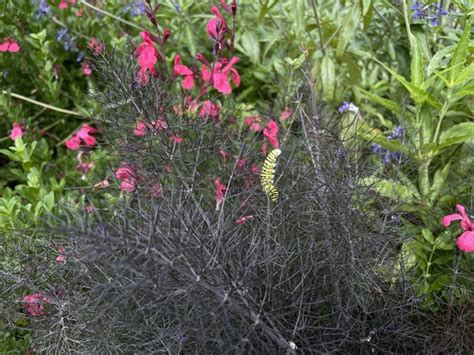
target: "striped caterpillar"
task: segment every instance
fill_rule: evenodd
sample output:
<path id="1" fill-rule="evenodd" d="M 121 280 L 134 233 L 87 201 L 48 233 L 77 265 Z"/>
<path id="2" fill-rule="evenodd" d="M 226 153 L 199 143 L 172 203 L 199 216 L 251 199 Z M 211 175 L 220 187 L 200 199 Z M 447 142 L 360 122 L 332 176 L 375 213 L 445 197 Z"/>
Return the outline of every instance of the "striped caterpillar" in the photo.
<path id="1" fill-rule="evenodd" d="M 274 203 L 278 200 L 279 195 L 278 191 L 274 185 L 275 169 L 278 157 L 281 153 L 281 149 L 273 149 L 267 156 L 263 164 L 262 169 L 260 176 L 261 185 L 263 190 L 269 199 Z"/>

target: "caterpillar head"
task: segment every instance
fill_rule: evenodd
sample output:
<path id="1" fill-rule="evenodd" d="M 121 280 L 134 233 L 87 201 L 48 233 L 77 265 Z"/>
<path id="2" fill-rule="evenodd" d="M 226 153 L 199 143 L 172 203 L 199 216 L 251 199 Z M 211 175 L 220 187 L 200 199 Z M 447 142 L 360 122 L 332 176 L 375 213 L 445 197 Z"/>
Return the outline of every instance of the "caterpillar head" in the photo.
<path id="1" fill-rule="evenodd" d="M 276 149 L 273 151 L 276 157 L 277 157 L 281 154 L 281 150 L 277 148 L 278 149 Z"/>

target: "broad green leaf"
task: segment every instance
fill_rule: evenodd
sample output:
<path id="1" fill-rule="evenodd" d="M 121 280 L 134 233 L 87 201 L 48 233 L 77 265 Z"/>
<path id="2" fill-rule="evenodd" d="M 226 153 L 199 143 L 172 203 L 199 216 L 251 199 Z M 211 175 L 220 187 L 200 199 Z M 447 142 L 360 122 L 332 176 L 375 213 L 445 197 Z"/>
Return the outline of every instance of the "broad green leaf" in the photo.
<path id="1" fill-rule="evenodd" d="M 420 44 L 417 38 L 413 34 L 409 34 L 410 38 L 411 54 L 411 83 L 416 87 L 420 87 L 424 80 L 424 73 L 423 60 L 422 49 Z"/>
<path id="2" fill-rule="evenodd" d="M 470 80 L 474 79 L 474 63 L 471 63 L 471 64 L 463 69 L 459 74 L 456 79 L 454 83 L 455 86 L 462 85 L 466 82 L 470 81 Z"/>
<path id="3" fill-rule="evenodd" d="M 338 38 L 336 53 L 337 57 L 342 56 L 346 48 L 355 35 L 357 26 L 360 20 L 360 12 L 358 6 L 353 6 L 351 10 L 344 16 L 343 20 L 343 24 L 340 32 Z"/>
<path id="4" fill-rule="evenodd" d="M 438 69 L 441 65 L 442 60 L 446 57 L 454 50 L 455 46 L 456 45 L 450 45 L 440 50 L 432 57 L 430 62 L 427 68 L 427 76 L 431 76 L 434 70 Z"/>
<path id="5" fill-rule="evenodd" d="M 334 99 L 335 83 L 335 68 L 334 64 L 327 54 L 322 60 L 321 69 L 321 79 L 323 90 L 325 96 L 328 101 L 332 101 Z"/>
<path id="6" fill-rule="evenodd" d="M 402 110 L 399 104 L 391 100 L 382 97 L 365 90 L 361 88 L 358 89 L 366 96 L 366 97 L 391 111 L 391 112 L 398 113 Z"/>
<path id="7" fill-rule="evenodd" d="M 370 7 L 372 2 L 371 0 L 360 0 L 361 10 L 362 8 L 362 14 L 365 16 L 369 10 Z"/>
<path id="8" fill-rule="evenodd" d="M 430 198 L 433 204 L 435 200 L 436 200 L 445 184 L 449 174 L 451 163 L 449 162 L 440 168 L 436 171 L 433 178 L 433 182 L 430 190 L 431 193 Z"/>
<path id="9" fill-rule="evenodd" d="M 412 201 L 415 199 L 418 194 L 418 192 L 411 189 L 408 186 L 385 179 L 381 179 L 374 177 L 367 177 L 363 178 L 361 182 L 363 186 L 369 187 L 374 190 L 379 194 L 384 197 L 394 199 L 405 202 Z"/>
<path id="10" fill-rule="evenodd" d="M 425 228 L 421 230 L 423 238 L 429 243 L 432 244 L 434 243 L 434 240 L 432 232 L 428 229 Z"/>
<path id="11" fill-rule="evenodd" d="M 473 138 L 474 138 L 474 122 L 465 122 L 453 126 L 442 133 L 439 140 L 440 144 L 448 143 L 454 141 L 461 143 Z"/>
<path id="12" fill-rule="evenodd" d="M 454 244 L 449 234 L 443 233 L 435 238 L 435 242 L 434 245 L 436 249 L 443 250 L 451 250 L 454 248 Z"/>
<path id="13" fill-rule="evenodd" d="M 414 85 L 408 81 L 402 76 L 381 62 L 378 62 L 381 64 L 409 91 L 412 97 L 416 103 L 421 104 L 427 101 L 431 105 L 437 109 L 441 109 L 442 105 L 438 100 L 433 97 L 428 93 L 420 88 Z"/>
<path id="14" fill-rule="evenodd" d="M 363 29 L 365 32 L 368 28 L 371 22 L 372 17 L 374 12 L 374 7 L 373 3 L 371 3 L 368 9 L 368 10 L 363 17 Z"/>
<path id="15" fill-rule="evenodd" d="M 452 96 L 455 101 L 459 100 L 469 95 L 474 95 L 474 85 L 471 85 L 463 87 L 454 93 L 453 96 Z"/>
<path id="16" fill-rule="evenodd" d="M 259 41 L 256 34 L 252 31 L 247 30 L 242 36 L 241 39 L 241 44 L 244 52 L 249 58 L 252 62 L 256 64 L 259 63 L 260 51 Z"/>
<path id="17" fill-rule="evenodd" d="M 462 70 L 462 65 L 466 59 L 466 55 L 469 43 L 470 36 L 472 28 L 471 27 L 471 18 L 470 16 L 465 20 L 464 30 L 454 51 L 452 59 L 450 65 L 450 80 L 451 86 L 454 84 L 459 74 Z"/>

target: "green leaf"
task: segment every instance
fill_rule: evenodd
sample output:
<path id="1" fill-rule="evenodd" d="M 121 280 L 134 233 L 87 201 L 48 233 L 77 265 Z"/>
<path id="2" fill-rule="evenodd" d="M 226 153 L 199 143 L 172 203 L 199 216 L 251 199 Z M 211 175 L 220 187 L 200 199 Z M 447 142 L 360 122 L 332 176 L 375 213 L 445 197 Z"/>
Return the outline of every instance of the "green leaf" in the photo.
<path id="1" fill-rule="evenodd" d="M 432 232 L 428 229 L 425 228 L 421 230 L 423 238 L 429 243 L 432 244 L 434 243 L 434 240 Z"/>
<path id="2" fill-rule="evenodd" d="M 420 87 L 424 81 L 424 72 L 423 61 L 422 48 L 417 38 L 413 34 L 409 34 L 410 38 L 411 52 L 411 83 L 416 87 Z"/>
<path id="3" fill-rule="evenodd" d="M 414 200 L 418 194 L 417 190 L 413 190 L 408 186 L 401 184 L 385 179 L 381 179 L 374 177 L 367 177 L 361 180 L 362 186 L 369 187 L 376 191 L 381 196 L 406 202 Z"/>
<path id="4" fill-rule="evenodd" d="M 358 89 L 366 96 L 366 97 L 375 102 L 386 108 L 390 111 L 395 113 L 399 113 L 401 110 L 401 108 L 399 104 L 391 100 L 382 97 L 365 90 L 361 88 Z"/>
<path id="5" fill-rule="evenodd" d="M 322 60 L 321 69 L 321 79 L 323 90 L 325 96 L 328 101 L 332 101 L 334 99 L 335 83 L 335 68 L 334 64 L 327 54 Z"/>
<path id="6" fill-rule="evenodd" d="M 336 53 L 337 57 L 342 56 L 347 46 L 354 37 L 356 32 L 356 29 L 360 19 L 360 12 L 358 6 L 353 6 L 351 10 L 344 16 L 343 20 L 343 24 L 340 32 L 338 38 Z"/>
<path id="7" fill-rule="evenodd" d="M 449 234 L 447 234 L 443 233 L 443 234 L 438 236 L 435 240 L 435 241 L 434 245 L 436 249 L 441 250 L 453 250 L 454 248 L 454 244 Z"/>
<path id="8" fill-rule="evenodd" d="M 383 66 L 409 91 L 412 97 L 416 103 L 421 104 L 427 102 L 438 110 L 441 109 L 442 105 L 438 100 L 433 97 L 428 93 L 420 88 L 414 85 L 408 81 L 402 76 L 381 62 L 378 62 Z"/>
<path id="9" fill-rule="evenodd" d="M 454 83 L 455 86 L 462 85 L 466 82 L 470 81 L 470 80 L 474 79 L 474 63 L 471 63 L 471 64 L 463 69 L 459 74 Z"/>
<path id="10" fill-rule="evenodd" d="M 464 26 L 464 30 L 454 51 L 450 65 L 450 75 L 449 75 L 451 86 L 454 85 L 455 81 L 462 69 L 462 65 L 466 59 L 466 55 L 469 44 L 469 41 L 472 28 L 471 27 L 471 17 L 469 16 L 466 20 Z"/>
<path id="11" fill-rule="evenodd" d="M 431 188 L 431 193 L 430 198 L 433 203 L 436 200 L 440 193 L 448 177 L 450 169 L 451 164 L 449 161 L 445 166 L 438 169 L 435 173 L 433 178 L 433 182 Z"/>
<path id="12" fill-rule="evenodd" d="M 360 0 L 361 10 L 362 8 L 362 14 L 365 16 L 369 10 L 370 7 L 372 2 L 371 0 Z"/>
<path id="13" fill-rule="evenodd" d="M 474 85 L 470 85 L 461 88 L 454 93 L 453 96 L 452 96 L 455 101 L 457 101 L 465 97 L 465 96 L 474 95 Z"/>
<path id="14" fill-rule="evenodd" d="M 465 122 L 453 126 L 445 131 L 440 135 L 440 144 L 443 144 L 453 142 L 457 142 L 452 144 L 457 144 L 462 143 L 470 139 L 474 138 L 474 122 Z"/>
<path id="15" fill-rule="evenodd" d="M 442 62 L 443 58 L 447 57 L 449 53 L 451 53 L 455 47 L 455 45 L 451 45 L 437 51 L 435 55 L 432 57 L 430 62 L 427 68 L 427 76 L 431 76 L 434 70 L 438 69 L 441 65 L 441 60 Z"/>
<path id="16" fill-rule="evenodd" d="M 260 53 L 260 48 L 259 41 L 256 34 L 252 31 L 245 31 L 241 38 L 241 44 L 244 52 L 249 58 L 253 63 L 257 64 L 259 63 Z"/>

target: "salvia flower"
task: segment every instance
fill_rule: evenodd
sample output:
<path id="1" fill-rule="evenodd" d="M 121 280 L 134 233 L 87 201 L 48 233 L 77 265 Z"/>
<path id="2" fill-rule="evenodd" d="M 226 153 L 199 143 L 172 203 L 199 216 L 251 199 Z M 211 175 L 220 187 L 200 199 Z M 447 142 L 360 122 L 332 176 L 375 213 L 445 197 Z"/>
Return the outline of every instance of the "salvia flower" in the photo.
<path id="1" fill-rule="evenodd" d="M 278 134 L 279 128 L 277 123 L 273 120 L 272 120 L 268 122 L 266 127 L 264 128 L 263 133 L 264 137 L 268 139 L 269 143 L 273 146 L 274 149 L 279 148 Z"/>
<path id="2" fill-rule="evenodd" d="M 216 177 L 214 180 L 216 205 L 216 210 L 219 210 L 220 206 L 224 199 L 225 193 L 227 189 L 226 185 L 222 183 L 220 177 Z"/>
<path id="3" fill-rule="evenodd" d="M 338 109 L 339 112 L 342 113 L 349 111 L 356 113 L 359 111 L 359 108 L 355 105 L 352 103 L 348 101 L 344 101 L 343 103 Z"/>
<path id="4" fill-rule="evenodd" d="M 121 181 L 120 186 L 120 190 L 127 192 L 132 192 L 137 189 L 138 177 L 133 167 L 126 163 L 122 163 L 120 167 L 115 171 L 115 177 Z"/>
<path id="5" fill-rule="evenodd" d="M 64 50 L 67 51 L 76 52 L 78 51 L 76 43 L 76 39 L 74 36 L 70 36 L 68 33 L 68 27 L 64 27 L 58 31 L 56 35 L 56 39 L 60 42 L 62 42 Z"/>
<path id="6" fill-rule="evenodd" d="M 44 316 L 45 314 L 45 309 L 44 304 L 47 303 L 51 303 L 51 302 L 48 297 L 44 295 L 41 293 L 35 293 L 33 294 L 27 295 L 23 297 L 23 299 L 24 307 L 27 313 L 32 316 Z"/>
<path id="7" fill-rule="evenodd" d="M 40 18 L 44 16 L 49 16 L 51 13 L 51 7 L 48 5 L 47 0 L 41 0 L 37 1 L 38 6 L 37 13 L 37 18 Z"/>
<path id="8" fill-rule="evenodd" d="M 89 42 L 88 47 L 95 53 L 93 54 L 100 55 L 104 50 L 104 45 L 96 39 L 97 38 L 92 37 Z"/>
<path id="9" fill-rule="evenodd" d="M 157 50 L 154 45 L 150 32 L 140 32 L 140 36 L 143 41 L 135 50 L 134 54 L 138 57 L 138 62 L 140 69 L 138 73 L 138 83 L 141 85 L 146 85 L 149 81 L 149 75 L 156 75 L 157 73 L 155 66 L 159 58 L 159 54 Z"/>
<path id="10" fill-rule="evenodd" d="M 84 144 L 90 148 L 96 145 L 96 138 L 92 135 L 98 131 L 92 127 L 87 124 L 83 124 L 80 130 L 77 131 L 71 138 L 67 140 L 65 144 L 67 148 L 74 151 L 79 150 L 83 142 Z"/>
<path id="11" fill-rule="evenodd" d="M 146 11 L 145 5 L 144 2 L 139 0 L 132 3 L 123 7 L 122 10 L 123 12 L 128 13 L 132 16 L 137 16 L 145 13 Z"/>
<path id="12" fill-rule="evenodd" d="M 474 252 L 474 222 L 472 222 L 467 214 L 464 206 L 460 204 L 456 204 L 456 208 L 459 213 L 447 215 L 443 217 L 442 223 L 444 227 L 450 227 L 451 222 L 461 220 L 460 224 L 463 232 L 456 240 L 456 244 L 459 249 L 464 252 Z"/>
<path id="13" fill-rule="evenodd" d="M 223 39 L 226 32 L 228 32 L 228 27 L 222 14 L 215 4 L 211 6 L 211 12 L 216 16 L 208 21 L 207 28 L 208 36 L 213 39 L 217 42 L 221 42 Z"/>
<path id="14" fill-rule="evenodd" d="M 441 4 L 435 3 L 423 3 L 419 1 L 415 1 L 415 2 L 410 8 L 413 12 L 413 20 L 422 20 L 426 19 L 429 20 L 432 26 L 439 26 L 439 19 L 443 16 L 449 13 L 443 9 Z"/>
<path id="15" fill-rule="evenodd" d="M 24 132 L 23 126 L 20 124 L 15 122 L 13 125 L 10 135 L 11 140 L 15 140 L 23 136 Z"/>
<path id="16" fill-rule="evenodd" d="M 21 50 L 20 46 L 16 40 L 12 39 L 5 39 L 3 43 L 0 44 L 0 52 L 8 52 L 15 53 L 20 51 Z"/>
<path id="17" fill-rule="evenodd" d="M 245 224 L 248 221 L 253 219 L 255 217 L 252 215 L 245 215 L 247 216 L 243 216 L 235 220 L 235 224 L 241 225 Z"/>
<path id="18" fill-rule="evenodd" d="M 213 103 L 211 100 L 207 100 L 205 101 L 204 101 L 199 112 L 199 116 L 204 120 L 206 121 L 210 118 L 211 119 L 215 122 L 219 122 L 220 108 L 217 104 Z"/>
<path id="19" fill-rule="evenodd" d="M 183 76 L 184 78 L 183 82 L 182 83 L 182 87 L 187 90 L 193 89 L 194 85 L 194 74 L 192 70 L 188 67 L 182 64 L 181 63 L 181 56 L 177 53 L 174 60 L 174 64 L 173 71 L 174 76 Z"/>
<path id="20" fill-rule="evenodd" d="M 240 61 L 238 57 L 232 57 L 230 61 L 224 58 L 220 58 L 216 64 L 215 64 L 211 74 L 211 70 L 208 65 L 203 64 L 202 69 L 202 76 L 203 80 L 207 82 L 211 82 L 214 87 L 217 91 L 226 95 L 230 94 L 232 91 L 229 81 L 229 74 L 236 87 L 240 85 L 240 78 L 239 74 L 233 66 Z"/>

